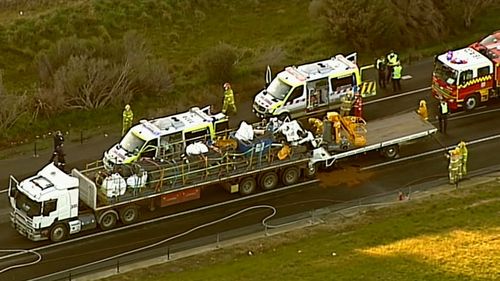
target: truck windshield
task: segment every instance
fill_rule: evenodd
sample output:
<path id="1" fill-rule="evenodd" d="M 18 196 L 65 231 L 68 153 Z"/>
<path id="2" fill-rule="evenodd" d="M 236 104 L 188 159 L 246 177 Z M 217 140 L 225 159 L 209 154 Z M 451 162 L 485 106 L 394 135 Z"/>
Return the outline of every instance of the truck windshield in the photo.
<path id="1" fill-rule="evenodd" d="M 440 61 L 436 59 L 433 74 L 434 76 L 450 85 L 454 85 L 456 83 L 458 75 L 458 72 L 450 67 L 444 64 Z"/>
<path id="2" fill-rule="evenodd" d="M 270 84 L 267 89 L 267 93 L 268 93 L 275 98 L 279 100 L 283 100 L 290 91 L 292 87 L 290 85 L 286 84 L 279 79 L 280 78 L 275 78 Z"/>
<path id="3" fill-rule="evenodd" d="M 39 216 L 41 213 L 41 205 L 43 205 L 39 202 L 36 202 L 27 197 L 26 195 L 20 192 L 17 192 L 15 196 L 16 202 L 16 208 L 23 211 L 27 214 L 28 217 L 32 218 L 35 216 Z"/>
<path id="4" fill-rule="evenodd" d="M 482 39 L 479 43 L 482 45 L 488 45 L 493 43 L 497 43 L 498 39 L 495 35 L 490 35 Z"/>
<path id="5" fill-rule="evenodd" d="M 123 138 L 120 143 L 120 147 L 130 153 L 135 154 L 142 148 L 145 142 L 145 141 L 138 137 L 130 131 L 123 137 Z"/>

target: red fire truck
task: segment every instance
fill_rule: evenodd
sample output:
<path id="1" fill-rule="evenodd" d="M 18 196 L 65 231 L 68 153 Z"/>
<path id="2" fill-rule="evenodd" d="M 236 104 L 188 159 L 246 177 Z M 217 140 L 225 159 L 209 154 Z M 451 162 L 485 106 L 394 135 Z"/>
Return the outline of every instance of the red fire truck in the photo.
<path id="1" fill-rule="evenodd" d="M 451 110 L 456 110 L 460 109 L 471 110 L 475 108 L 481 103 L 485 102 L 500 95 L 500 30 L 465 48 L 446 52 L 436 57 L 433 73 L 432 84 L 432 93 L 435 98 L 439 99 L 444 98 L 448 103 Z"/>

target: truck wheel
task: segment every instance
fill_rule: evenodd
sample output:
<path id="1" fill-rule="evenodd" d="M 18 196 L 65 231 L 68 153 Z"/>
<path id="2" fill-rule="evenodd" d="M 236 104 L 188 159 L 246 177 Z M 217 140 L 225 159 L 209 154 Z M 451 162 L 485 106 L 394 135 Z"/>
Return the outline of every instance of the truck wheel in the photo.
<path id="1" fill-rule="evenodd" d="M 467 97 L 464 102 L 464 109 L 468 111 L 470 111 L 474 109 L 478 106 L 479 102 L 479 98 L 477 94 L 474 94 Z"/>
<path id="2" fill-rule="evenodd" d="M 290 185 L 294 184 L 298 182 L 300 177 L 300 170 L 296 167 L 287 167 L 283 172 L 281 178 L 283 184 L 286 185 Z"/>
<path id="3" fill-rule="evenodd" d="M 239 191 L 241 195 L 248 195 L 256 191 L 256 182 L 255 178 L 251 177 L 247 177 L 243 179 L 242 179 L 239 184 Z"/>
<path id="4" fill-rule="evenodd" d="M 68 232 L 68 228 L 63 223 L 59 223 L 55 225 L 54 225 L 51 230 L 50 233 L 50 240 L 53 242 L 59 242 L 64 240 L 67 239 L 69 233 Z"/>
<path id="5" fill-rule="evenodd" d="M 278 175 L 277 176 L 276 172 L 268 172 L 264 174 L 263 174 L 260 179 L 260 186 L 262 190 L 269 190 L 274 189 L 278 184 L 278 180 L 279 182 Z"/>
<path id="6" fill-rule="evenodd" d="M 319 165 L 315 164 L 311 166 L 308 165 L 304 170 L 305 177 L 309 178 L 310 179 L 315 178 L 316 172 L 317 174 L 318 166 Z"/>
<path id="7" fill-rule="evenodd" d="M 382 153 L 383 156 L 390 159 L 396 158 L 399 154 L 399 146 L 397 145 L 393 145 L 383 148 Z"/>
<path id="8" fill-rule="evenodd" d="M 137 206 L 127 206 L 120 210 L 120 218 L 124 225 L 125 224 L 130 224 L 136 221 L 139 217 L 139 210 Z"/>
<path id="9" fill-rule="evenodd" d="M 102 214 L 99 221 L 100 228 L 103 230 L 107 230 L 113 228 L 116 224 L 117 220 L 117 216 L 115 211 L 111 210 Z"/>

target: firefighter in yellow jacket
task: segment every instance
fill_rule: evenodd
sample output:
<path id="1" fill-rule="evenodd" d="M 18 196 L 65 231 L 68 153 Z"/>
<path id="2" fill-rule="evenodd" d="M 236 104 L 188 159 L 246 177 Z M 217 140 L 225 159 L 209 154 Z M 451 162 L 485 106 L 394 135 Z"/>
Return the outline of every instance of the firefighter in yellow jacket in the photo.
<path id="1" fill-rule="evenodd" d="M 461 169 L 459 172 L 460 179 L 461 178 L 467 175 L 467 166 L 468 150 L 464 141 L 462 141 L 457 145 L 458 149 L 460 152 L 460 157 L 461 155 L 460 162 Z"/>
<path id="2" fill-rule="evenodd" d="M 449 180 L 450 184 L 457 184 L 460 179 L 461 161 L 461 157 L 460 150 L 457 146 L 456 148 L 448 151 L 447 158 L 449 158 L 449 164 L 448 168 L 449 174 Z"/>
<path id="3" fill-rule="evenodd" d="M 225 114 L 230 112 L 230 114 L 235 114 L 237 113 L 237 109 L 235 104 L 234 95 L 233 91 L 230 84 L 228 83 L 224 83 L 223 88 L 224 86 L 224 96 L 223 107 L 222 112 Z"/>
<path id="4" fill-rule="evenodd" d="M 425 100 L 420 100 L 419 106 L 419 110 L 418 108 L 417 113 L 421 116 L 423 120 L 428 120 L 428 112 Z"/>
<path id="5" fill-rule="evenodd" d="M 125 135 L 125 134 L 132 125 L 133 121 L 133 113 L 129 104 L 127 104 L 124 109 L 123 113 L 122 132 L 122 136 Z"/>

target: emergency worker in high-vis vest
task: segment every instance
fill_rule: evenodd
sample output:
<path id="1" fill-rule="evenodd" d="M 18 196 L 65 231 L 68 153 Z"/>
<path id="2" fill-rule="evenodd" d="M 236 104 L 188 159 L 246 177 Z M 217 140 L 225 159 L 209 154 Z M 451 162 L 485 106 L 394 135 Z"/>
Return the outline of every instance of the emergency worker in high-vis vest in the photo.
<path id="1" fill-rule="evenodd" d="M 459 173 L 460 177 L 461 178 L 467 175 L 467 166 L 468 154 L 468 150 L 464 141 L 462 141 L 458 144 L 458 148 L 460 152 L 461 158 L 461 169 Z"/>
<path id="2" fill-rule="evenodd" d="M 461 155 L 460 150 L 458 147 L 456 148 L 448 151 L 449 164 L 448 168 L 449 176 L 449 180 L 450 184 L 457 184 L 460 179 L 461 161 Z"/>
<path id="3" fill-rule="evenodd" d="M 133 113 L 129 104 L 127 104 L 124 109 L 122 116 L 123 116 L 122 129 L 122 136 L 125 135 L 125 134 L 132 125 L 133 121 Z"/>
<path id="4" fill-rule="evenodd" d="M 223 84 L 224 90 L 224 97 L 222 113 L 226 114 L 235 114 L 237 113 L 237 109 L 235 104 L 234 95 L 233 91 L 230 84 L 228 83 Z"/>
<path id="5" fill-rule="evenodd" d="M 400 91 L 401 91 L 401 84 L 402 70 L 402 66 L 399 64 L 392 67 L 392 84 L 393 92 Z"/>

